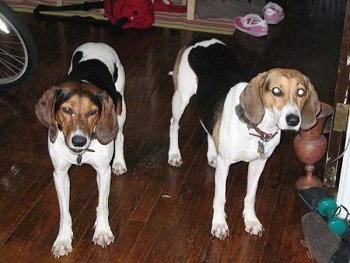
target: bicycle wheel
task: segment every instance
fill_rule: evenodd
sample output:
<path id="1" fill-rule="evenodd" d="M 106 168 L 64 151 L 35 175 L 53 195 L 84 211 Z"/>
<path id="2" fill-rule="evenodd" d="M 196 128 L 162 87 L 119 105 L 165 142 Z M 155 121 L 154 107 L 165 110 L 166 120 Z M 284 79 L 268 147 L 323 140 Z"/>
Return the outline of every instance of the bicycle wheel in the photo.
<path id="1" fill-rule="evenodd" d="M 0 1 L 0 88 L 6 88 L 13 87 L 22 83 L 33 74 L 37 66 L 38 60 L 38 55 L 36 46 L 33 37 L 25 25 L 9 6 L 2 1 Z"/>

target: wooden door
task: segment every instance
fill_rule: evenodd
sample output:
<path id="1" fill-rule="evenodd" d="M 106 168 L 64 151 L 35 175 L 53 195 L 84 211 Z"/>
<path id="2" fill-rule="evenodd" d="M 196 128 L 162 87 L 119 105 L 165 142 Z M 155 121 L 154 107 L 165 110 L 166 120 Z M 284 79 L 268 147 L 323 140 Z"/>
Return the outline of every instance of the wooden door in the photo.
<path id="1" fill-rule="evenodd" d="M 340 54 L 338 73 L 333 108 L 334 108 L 334 112 L 332 116 L 332 127 L 329 134 L 328 147 L 326 157 L 326 164 L 323 182 L 326 187 L 335 188 L 337 181 L 337 176 L 340 171 L 341 158 L 340 157 L 344 149 L 345 132 L 349 107 L 349 86 L 350 42 L 350 1 L 347 1 L 344 23 L 343 35 Z"/>

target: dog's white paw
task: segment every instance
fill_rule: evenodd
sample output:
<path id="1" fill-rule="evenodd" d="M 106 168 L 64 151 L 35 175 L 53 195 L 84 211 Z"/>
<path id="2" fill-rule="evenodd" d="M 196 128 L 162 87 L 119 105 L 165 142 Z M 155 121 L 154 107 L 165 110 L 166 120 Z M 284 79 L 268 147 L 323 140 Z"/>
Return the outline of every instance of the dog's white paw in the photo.
<path id="1" fill-rule="evenodd" d="M 105 247 L 109 245 L 109 244 L 114 242 L 114 236 L 110 229 L 100 230 L 96 229 L 94 234 L 93 239 L 94 244 L 97 244 L 103 247 Z"/>
<path id="2" fill-rule="evenodd" d="M 63 238 L 57 237 L 52 247 L 52 252 L 55 257 L 55 258 L 59 258 L 60 256 L 64 256 L 69 254 L 72 250 L 72 246 L 71 244 L 72 240 L 70 237 L 66 238 Z"/>
<path id="3" fill-rule="evenodd" d="M 113 174 L 118 175 L 120 175 L 126 173 L 127 169 L 126 165 L 124 164 L 126 163 L 120 162 L 113 162 L 112 169 Z"/>
<path id="4" fill-rule="evenodd" d="M 178 154 L 169 154 L 168 163 L 173 166 L 175 167 L 179 167 L 183 164 L 181 156 L 178 152 Z"/>
<path id="5" fill-rule="evenodd" d="M 245 227 L 245 231 L 251 234 L 252 235 L 257 235 L 261 236 L 263 231 L 264 231 L 262 224 L 260 222 L 257 217 L 251 218 L 244 217 Z"/>
<path id="6" fill-rule="evenodd" d="M 228 235 L 229 237 L 229 231 L 227 223 L 225 222 L 226 223 L 217 224 L 213 223 L 212 225 L 211 234 L 216 237 L 220 239 L 221 240 L 225 239 Z"/>

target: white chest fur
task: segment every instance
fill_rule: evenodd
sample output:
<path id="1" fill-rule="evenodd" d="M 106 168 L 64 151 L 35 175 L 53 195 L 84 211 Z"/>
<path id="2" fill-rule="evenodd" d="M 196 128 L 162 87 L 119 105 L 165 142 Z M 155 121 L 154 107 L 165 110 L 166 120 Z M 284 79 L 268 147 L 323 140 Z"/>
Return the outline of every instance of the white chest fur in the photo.
<path id="1" fill-rule="evenodd" d="M 244 161 L 249 162 L 258 158 L 268 158 L 273 152 L 280 141 L 280 131 L 276 125 L 273 114 L 270 111 L 266 110 L 263 120 L 258 126 L 261 130 L 270 134 L 277 134 L 267 141 L 263 141 L 258 135 L 254 129 L 249 129 L 246 123 L 242 122 L 238 117 L 236 113 L 236 107 L 239 103 L 239 95 L 248 83 L 240 83 L 236 85 L 236 87 L 231 89 L 227 96 L 224 106 L 220 129 L 219 137 L 218 154 L 222 156 L 224 159 L 229 160 L 233 163 L 240 161 Z"/>

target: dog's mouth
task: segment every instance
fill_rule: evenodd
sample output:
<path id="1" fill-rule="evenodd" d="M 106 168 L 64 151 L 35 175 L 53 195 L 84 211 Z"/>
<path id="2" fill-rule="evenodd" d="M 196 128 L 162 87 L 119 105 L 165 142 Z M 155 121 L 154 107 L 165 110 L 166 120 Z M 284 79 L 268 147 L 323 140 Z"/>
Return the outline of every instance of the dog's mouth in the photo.
<path id="1" fill-rule="evenodd" d="M 72 152 L 76 154 L 80 154 L 84 152 L 85 152 L 86 149 L 77 149 L 69 148 Z"/>
<path id="2" fill-rule="evenodd" d="M 81 155 L 86 152 L 95 152 L 95 150 L 88 148 L 84 149 L 86 148 L 82 149 L 75 149 L 69 148 L 74 154 Z"/>

